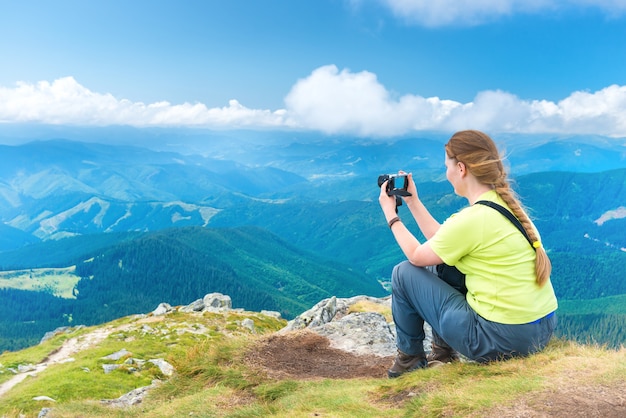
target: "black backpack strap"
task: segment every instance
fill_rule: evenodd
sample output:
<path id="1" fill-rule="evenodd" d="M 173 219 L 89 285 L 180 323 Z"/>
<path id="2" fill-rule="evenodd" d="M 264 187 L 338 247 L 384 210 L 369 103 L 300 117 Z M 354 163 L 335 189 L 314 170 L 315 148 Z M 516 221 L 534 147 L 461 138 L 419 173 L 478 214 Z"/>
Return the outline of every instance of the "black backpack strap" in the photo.
<path id="1" fill-rule="evenodd" d="M 511 212 L 500 205 L 494 202 L 485 200 L 481 200 L 474 203 L 480 204 L 491 207 L 499 212 L 511 221 L 524 236 L 530 244 L 533 249 L 536 250 L 531 239 L 526 232 L 521 223 Z"/>

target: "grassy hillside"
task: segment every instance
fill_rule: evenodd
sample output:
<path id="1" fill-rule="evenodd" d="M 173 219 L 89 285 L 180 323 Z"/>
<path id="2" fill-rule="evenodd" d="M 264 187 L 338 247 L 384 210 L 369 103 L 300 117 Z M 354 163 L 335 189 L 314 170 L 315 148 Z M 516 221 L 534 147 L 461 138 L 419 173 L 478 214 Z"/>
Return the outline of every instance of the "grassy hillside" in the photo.
<path id="1" fill-rule="evenodd" d="M 48 417 L 175 417 L 192 416 L 215 417 L 363 417 L 454 416 L 497 417 L 520 416 L 617 417 L 626 414 L 626 352 L 554 339 L 544 352 L 527 358 L 486 365 L 462 363 L 414 372 L 393 380 L 386 379 L 385 370 L 391 363 L 391 358 L 358 357 L 328 347 L 322 338 L 311 333 L 276 334 L 286 321 L 252 312 L 184 313 L 180 311 L 163 316 L 142 315 L 122 318 L 97 327 L 73 329 L 41 344 L 21 351 L 0 355 L 0 417 L 35 417 L 44 408 L 49 408 Z M 114 400 L 134 389 L 150 385 L 156 379 L 157 383 L 139 404 L 122 409 L 102 400 Z M 142 367 L 139 360 L 163 359 L 175 367 L 176 372 L 170 377 L 154 366 Z M 21 365 L 40 369 L 17 384 L 10 370 Z M 124 348 L 128 353 L 116 361 L 103 358 Z M 104 372 L 103 364 L 116 364 L 121 367 L 108 373 Z M 242 325 L 247 318 L 254 322 L 254 331 Z"/>
<path id="2" fill-rule="evenodd" d="M 66 298 L 74 298 L 73 290 L 75 286 L 80 279 L 75 273 L 75 266 L 63 268 L 39 268 L 24 270 L 0 271 L 0 288 L 9 288 L 26 290 L 31 291 L 41 291 L 49 293 L 55 296 Z"/>

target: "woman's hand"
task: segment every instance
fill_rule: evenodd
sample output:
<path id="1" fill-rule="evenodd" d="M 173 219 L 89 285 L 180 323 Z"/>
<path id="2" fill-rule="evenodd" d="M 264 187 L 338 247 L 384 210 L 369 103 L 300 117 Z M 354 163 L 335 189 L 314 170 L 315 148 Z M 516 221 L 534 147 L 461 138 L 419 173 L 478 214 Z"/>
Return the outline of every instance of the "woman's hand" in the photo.
<path id="1" fill-rule="evenodd" d="M 399 173 L 407 176 L 408 183 L 407 190 L 411 195 L 412 196 L 408 196 L 404 197 L 405 203 L 406 201 L 408 206 L 409 205 L 411 201 L 418 201 L 419 199 L 416 185 L 412 177 L 412 173 L 407 173 L 400 171 Z"/>
<path id="2" fill-rule="evenodd" d="M 379 199 L 379 203 L 381 207 L 387 221 L 391 219 L 396 216 L 396 195 L 389 196 L 386 191 L 387 189 L 388 180 L 381 185 Z"/>

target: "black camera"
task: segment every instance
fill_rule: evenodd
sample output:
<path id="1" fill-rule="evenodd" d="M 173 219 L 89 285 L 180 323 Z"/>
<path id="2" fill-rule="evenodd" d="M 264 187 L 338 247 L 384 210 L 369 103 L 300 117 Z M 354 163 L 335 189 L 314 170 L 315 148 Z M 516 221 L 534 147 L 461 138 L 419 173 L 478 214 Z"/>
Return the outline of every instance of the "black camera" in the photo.
<path id="1" fill-rule="evenodd" d="M 388 196 L 395 196 L 396 202 L 396 214 L 398 210 L 398 206 L 402 206 L 402 200 L 400 196 L 412 196 L 407 190 L 408 186 L 408 179 L 407 175 L 393 174 L 383 174 L 378 177 L 378 186 L 381 187 L 384 182 L 387 181 L 386 191 Z"/>
<path id="2" fill-rule="evenodd" d="M 388 181 L 386 188 L 386 191 L 389 196 L 395 195 L 398 196 L 412 196 L 407 190 L 408 186 L 408 179 L 407 175 L 393 174 L 383 174 L 378 177 L 378 186 L 381 187 L 384 182 Z"/>

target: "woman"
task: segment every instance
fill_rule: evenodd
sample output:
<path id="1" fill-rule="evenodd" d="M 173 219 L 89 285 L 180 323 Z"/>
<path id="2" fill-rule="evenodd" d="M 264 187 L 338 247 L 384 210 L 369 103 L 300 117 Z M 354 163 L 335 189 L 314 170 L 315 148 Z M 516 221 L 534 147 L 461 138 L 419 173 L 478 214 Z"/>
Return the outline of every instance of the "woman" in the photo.
<path id="1" fill-rule="evenodd" d="M 434 336 L 432 358 L 447 361 L 456 360 L 455 350 L 471 359 L 482 362 L 527 355 L 543 349 L 551 337 L 556 324 L 557 301 L 550 281 L 551 265 L 534 226 L 510 187 L 497 147 L 489 136 L 479 131 L 468 130 L 455 133 L 445 146 L 446 176 L 457 195 L 465 197 L 470 204 L 440 225 L 420 201 L 412 176 L 408 175 L 408 191 L 412 194 L 403 199 L 427 241 L 421 244 L 396 215 L 396 196 L 387 196 L 385 182 L 381 187 L 379 202 L 392 233 L 408 260 L 396 266 L 392 274 L 392 313 L 396 325 L 398 356 L 388 373 L 389 377 L 397 377 L 404 373 L 429 366 L 423 345 L 425 320 L 432 326 Z M 452 287 L 425 267 L 441 264 L 454 266 L 465 275 L 467 295 Z M 509 210 L 521 223 L 526 236 L 503 214 L 479 201 L 494 202 Z"/>

